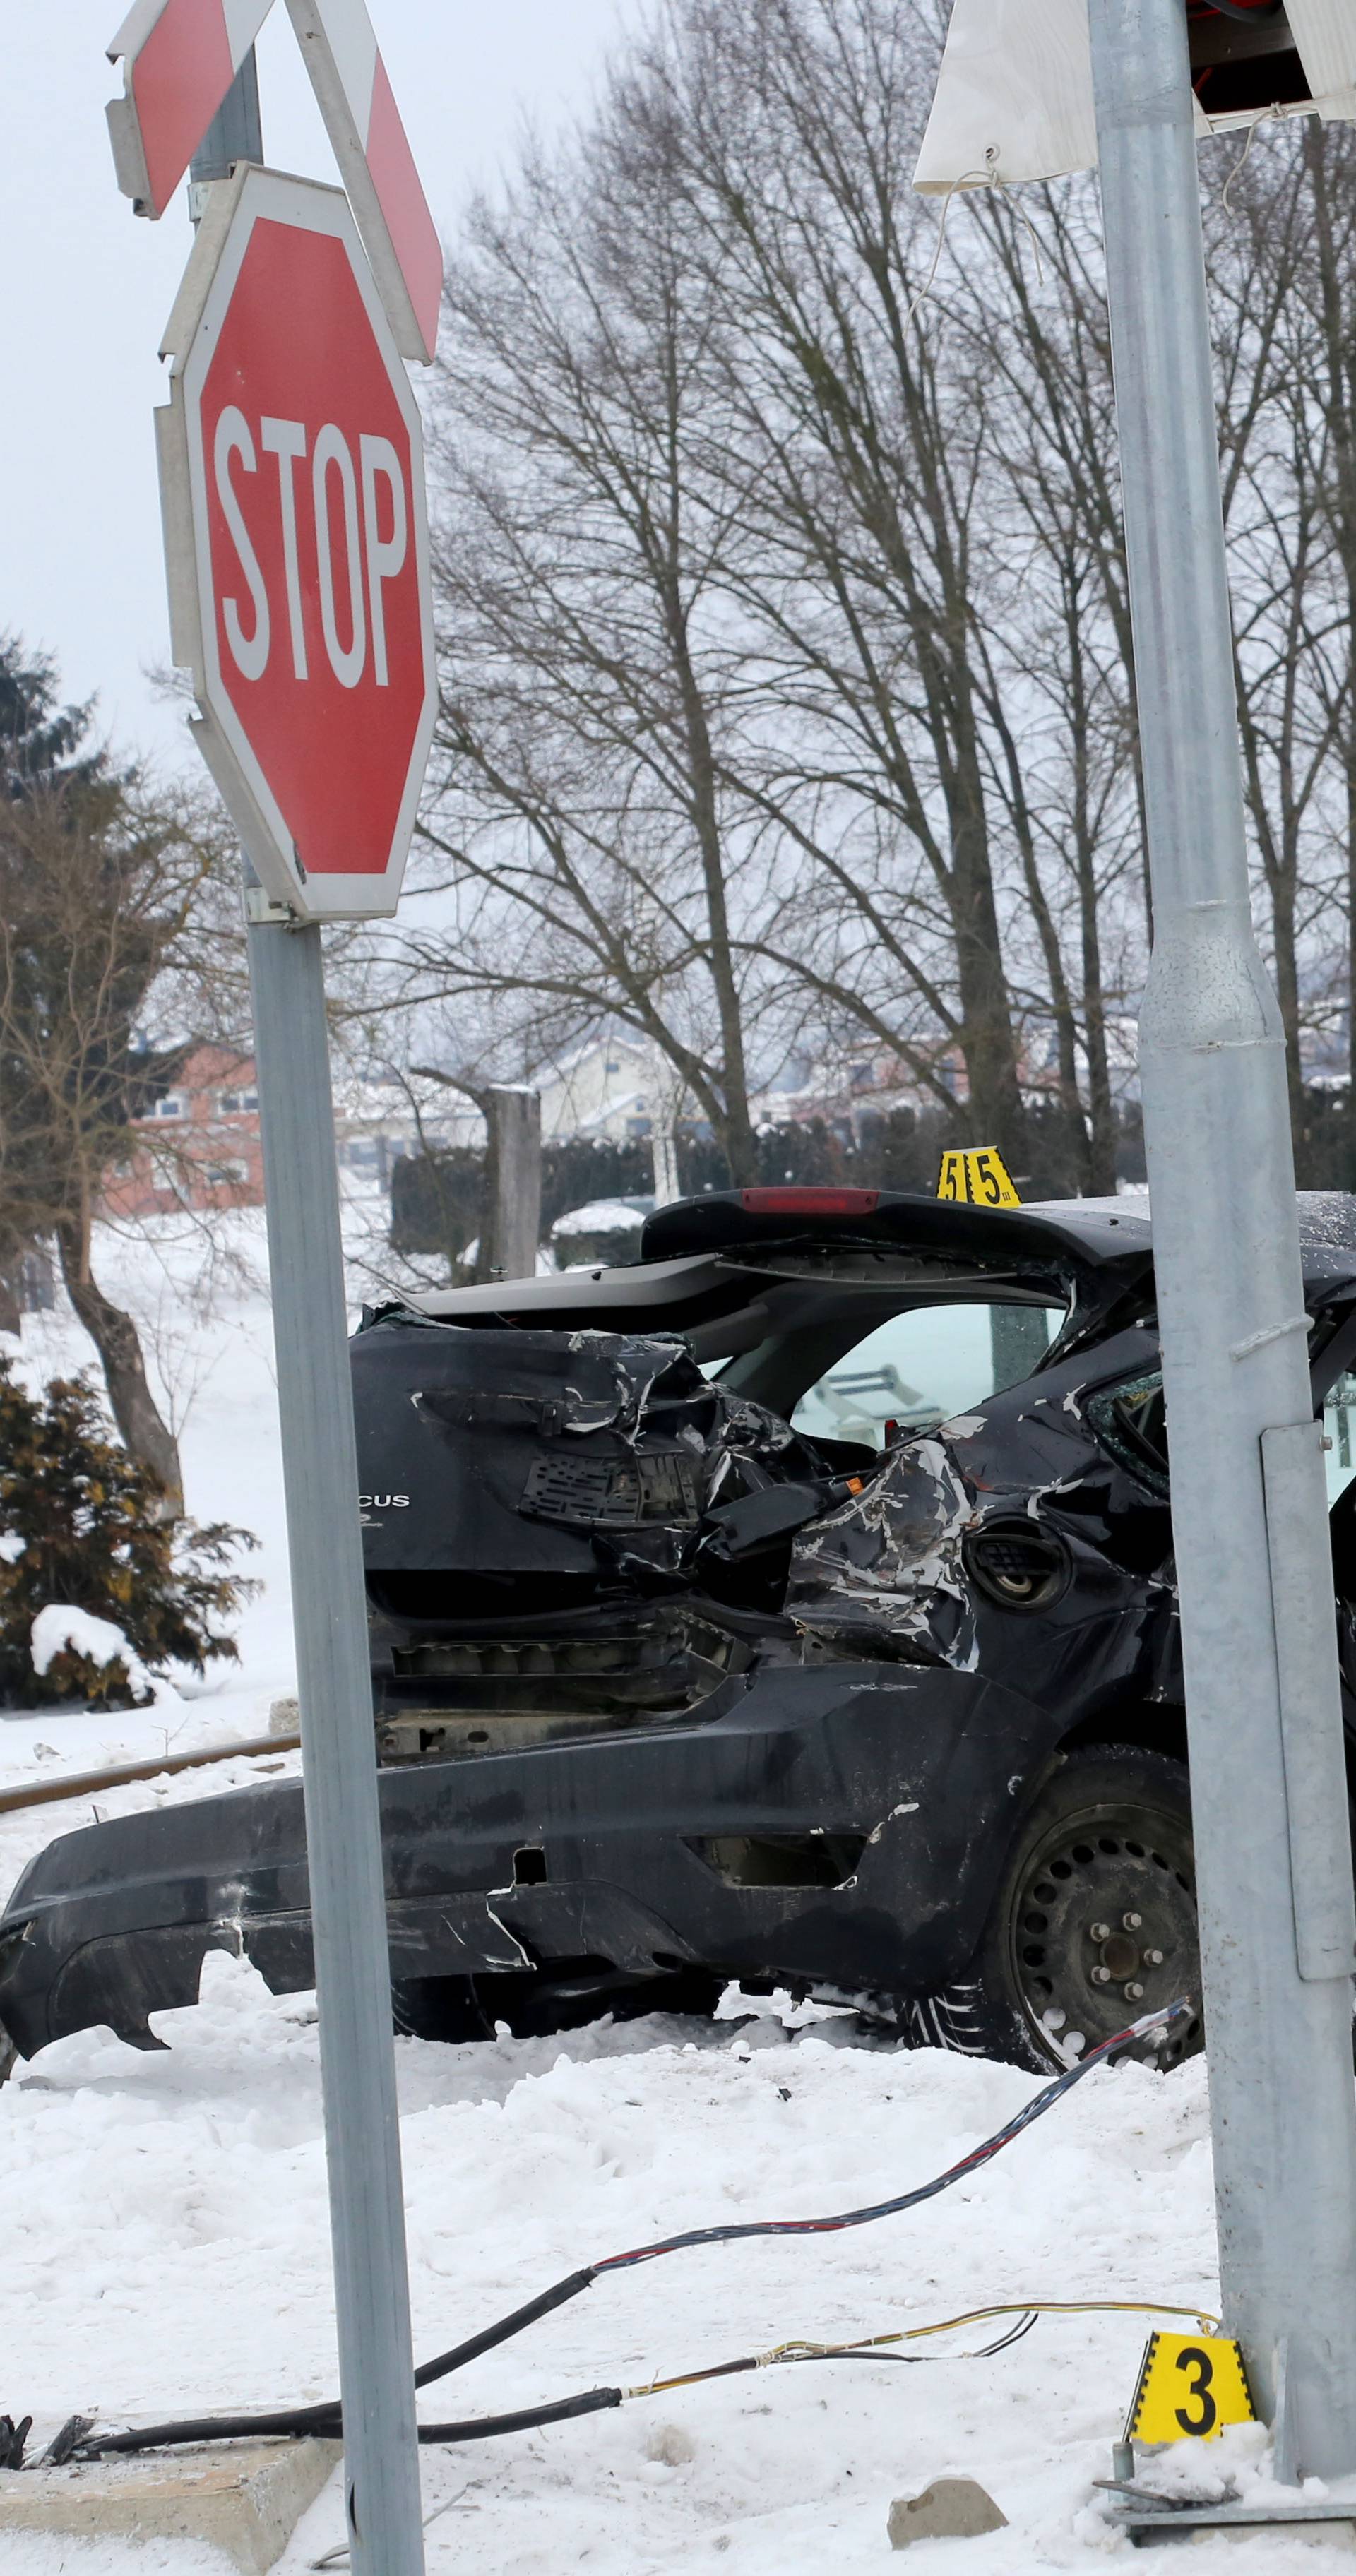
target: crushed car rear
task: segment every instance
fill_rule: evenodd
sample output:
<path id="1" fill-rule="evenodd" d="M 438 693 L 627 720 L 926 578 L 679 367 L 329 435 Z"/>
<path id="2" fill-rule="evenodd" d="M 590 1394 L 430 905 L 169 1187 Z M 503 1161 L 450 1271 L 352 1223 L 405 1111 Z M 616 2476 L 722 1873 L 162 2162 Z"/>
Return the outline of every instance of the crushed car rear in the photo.
<path id="1" fill-rule="evenodd" d="M 1122 1207 L 989 1211 L 871 1193 L 746 1192 L 681 1204 L 649 1219 L 638 1264 L 432 1296 L 370 1313 L 352 1343 L 394 1993 L 404 2027 L 447 2034 L 557 2026 L 599 2010 L 710 2009 L 725 1980 L 853 2002 L 893 2029 L 1047 2065 L 1112 2032 L 1194 1975 L 1194 1896 L 1165 1456 L 1152 1408 L 1157 1361 L 1148 1223 Z M 65 1836 L 29 1868 L 0 1926 L 0 2018 L 24 2052 L 96 2020 L 151 2046 L 153 2013 L 192 2000 L 207 1947 L 241 1949 L 278 1990 L 311 1982 L 301 1790 L 279 1782 Z M 1316 1303 L 1356 1281 L 1356 1208 L 1346 1200 L 1309 1264 Z"/>

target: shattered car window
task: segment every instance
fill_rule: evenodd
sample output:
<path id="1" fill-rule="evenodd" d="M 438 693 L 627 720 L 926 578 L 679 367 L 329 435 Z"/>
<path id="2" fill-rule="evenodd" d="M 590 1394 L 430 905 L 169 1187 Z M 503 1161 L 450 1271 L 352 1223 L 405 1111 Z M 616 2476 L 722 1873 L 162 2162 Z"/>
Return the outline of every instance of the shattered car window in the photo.
<path id="1" fill-rule="evenodd" d="M 1153 1371 L 1099 1392 L 1088 1401 L 1088 1417 L 1101 1442 L 1120 1463 L 1127 1467 L 1155 1492 L 1166 1494 L 1168 1487 L 1168 1441 L 1162 1371 Z"/>
<path id="2" fill-rule="evenodd" d="M 1330 1506 L 1338 1499 L 1356 1474 L 1356 1455 L 1352 1449 L 1356 1436 L 1356 1373 L 1346 1372 L 1328 1390 L 1324 1404 L 1323 1425 L 1329 1444 L 1324 1453 Z"/>
<path id="3" fill-rule="evenodd" d="M 1168 1487 L 1168 1441 L 1162 1373 L 1154 1372 L 1097 1393 L 1088 1403 L 1088 1416 L 1104 1446 L 1154 1490 L 1166 1494 Z M 1356 1372 L 1339 1375 L 1324 1397 L 1323 1424 L 1328 1444 L 1324 1452 L 1328 1502 L 1330 1510 L 1356 1476 Z"/>
<path id="4" fill-rule="evenodd" d="M 1035 1371 L 1065 1321 L 1065 1309 L 1016 1303 L 975 1303 L 917 1306 L 896 1314 L 850 1345 L 801 1397 L 790 1416 L 793 1428 L 811 1438 L 844 1440 L 879 1449 L 973 1409 Z"/>

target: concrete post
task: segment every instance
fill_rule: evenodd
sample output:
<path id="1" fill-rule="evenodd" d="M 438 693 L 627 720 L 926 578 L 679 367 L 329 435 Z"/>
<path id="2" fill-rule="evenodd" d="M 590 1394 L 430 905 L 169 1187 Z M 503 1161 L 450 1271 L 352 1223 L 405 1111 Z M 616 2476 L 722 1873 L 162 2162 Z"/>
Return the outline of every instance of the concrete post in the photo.
<path id="1" fill-rule="evenodd" d="M 676 1133 L 672 1121 L 663 1119 L 657 1108 L 652 1127 L 651 1144 L 655 1200 L 657 1208 L 671 1204 L 681 1196 L 678 1174 Z"/>
<path id="2" fill-rule="evenodd" d="M 527 1088 L 491 1087 L 485 1095 L 488 1137 L 487 1186 L 488 1248 L 485 1275 L 519 1279 L 535 1276 L 541 1217 L 541 1095 Z"/>

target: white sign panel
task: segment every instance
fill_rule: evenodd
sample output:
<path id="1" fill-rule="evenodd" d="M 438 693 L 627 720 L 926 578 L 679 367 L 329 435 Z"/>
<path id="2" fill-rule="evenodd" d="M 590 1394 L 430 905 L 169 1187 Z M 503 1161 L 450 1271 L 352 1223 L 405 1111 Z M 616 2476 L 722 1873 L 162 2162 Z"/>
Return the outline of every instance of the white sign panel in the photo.
<path id="1" fill-rule="evenodd" d="M 955 0 L 938 84 L 915 175 L 915 186 L 926 191 L 1043 180 L 1095 167 L 1097 160 L 1086 0 Z M 1211 73 L 1199 85 L 1195 119 L 1200 135 L 1249 125 L 1271 116 L 1315 113 L 1329 120 L 1356 120 L 1356 0 L 1287 0 L 1286 19 L 1295 47 L 1282 54 L 1259 54 L 1249 68 L 1249 87 L 1259 93 L 1255 104 L 1210 111 Z M 1308 99 L 1267 98 L 1267 63 L 1276 64 L 1278 90 L 1293 88 L 1296 52 Z M 1240 37 L 1246 51 L 1271 38 L 1260 15 L 1257 34 L 1245 28 Z M 1229 42 L 1229 22 L 1220 17 L 1208 23 Z"/>
<path id="2" fill-rule="evenodd" d="M 290 15 L 400 351 L 406 357 L 428 363 L 435 352 L 443 255 L 364 0 L 287 0 Z M 272 0 L 137 0 L 108 49 L 124 66 L 124 96 L 110 103 L 107 112 L 119 184 L 138 210 L 155 218 L 165 211 L 272 6 Z"/>

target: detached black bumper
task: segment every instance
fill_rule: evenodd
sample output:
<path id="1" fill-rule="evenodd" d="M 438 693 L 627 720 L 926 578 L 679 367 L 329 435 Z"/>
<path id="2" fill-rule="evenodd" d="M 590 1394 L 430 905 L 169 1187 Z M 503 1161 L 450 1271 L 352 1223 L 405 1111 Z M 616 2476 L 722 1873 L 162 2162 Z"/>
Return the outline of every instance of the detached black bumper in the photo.
<path id="1" fill-rule="evenodd" d="M 642 1978 L 697 1962 L 728 1974 L 898 1995 L 935 1990 L 972 1956 L 1019 1812 L 1059 1731 L 1048 1714 L 976 1674 L 865 1664 L 816 1671 L 766 1669 L 723 1687 L 698 1722 L 469 1759 L 430 1760 L 379 1774 L 393 1977 L 479 1974 L 589 1959 Z M 244 1952 L 276 1992 L 313 1983 L 301 1784 L 283 1781 L 101 1824 L 58 1839 L 24 1873 L 0 1922 L 0 2021 L 24 2056 L 78 2029 L 104 2023 L 134 2046 L 156 2047 L 150 2015 L 195 2002 L 207 1948 Z"/>

